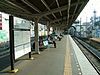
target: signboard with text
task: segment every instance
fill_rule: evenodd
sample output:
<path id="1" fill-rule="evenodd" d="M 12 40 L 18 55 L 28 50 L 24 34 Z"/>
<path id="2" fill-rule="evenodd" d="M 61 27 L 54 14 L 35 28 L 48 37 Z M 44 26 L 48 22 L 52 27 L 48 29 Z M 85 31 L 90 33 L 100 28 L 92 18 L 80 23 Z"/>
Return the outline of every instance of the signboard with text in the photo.
<path id="1" fill-rule="evenodd" d="M 29 22 L 23 19 L 21 19 L 17 18 L 17 20 L 15 17 L 14 31 L 14 39 L 15 53 L 15 59 L 16 59 L 30 52 L 31 52 L 31 48 L 30 37 L 31 37 L 30 32 L 30 26 Z"/>

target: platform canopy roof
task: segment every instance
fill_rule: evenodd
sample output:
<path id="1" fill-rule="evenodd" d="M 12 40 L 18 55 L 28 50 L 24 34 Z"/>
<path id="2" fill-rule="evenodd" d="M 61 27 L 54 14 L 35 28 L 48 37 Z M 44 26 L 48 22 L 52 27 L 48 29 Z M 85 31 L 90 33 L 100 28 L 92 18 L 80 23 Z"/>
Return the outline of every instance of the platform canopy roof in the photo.
<path id="1" fill-rule="evenodd" d="M 23 18 L 31 21 L 34 21 L 34 18 L 38 17 L 40 18 L 39 22 L 43 24 L 46 24 L 48 20 L 48 22 L 49 22 L 51 26 L 58 27 L 63 28 L 61 29 L 68 28 L 69 28 L 76 19 L 85 6 L 89 0 L 0 0 L 0 10 L 1 12 L 5 12 L 5 13 L 13 15 L 17 17 Z"/>

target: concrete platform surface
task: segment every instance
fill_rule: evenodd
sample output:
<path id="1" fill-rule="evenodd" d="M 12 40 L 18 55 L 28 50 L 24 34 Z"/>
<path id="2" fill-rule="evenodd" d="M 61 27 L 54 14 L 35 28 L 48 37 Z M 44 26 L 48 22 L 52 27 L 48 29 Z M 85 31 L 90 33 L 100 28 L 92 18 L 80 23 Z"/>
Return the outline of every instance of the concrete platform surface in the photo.
<path id="1" fill-rule="evenodd" d="M 18 61 L 23 61 L 16 65 L 15 63 L 15 68 L 17 68 L 20 70 L 16 73 L 3 73 L 6 71 L 11 69 L 9 68 L 8 68 L 4 70 L 1 72 L 0 71 L 0 75 L 64 75 L 65 58 L 66 50 L 66 44 L 67 40 L 66 42 L 66 37 L 64 38 L 60 41 L 57 41 L 57 48 L 53 48 L 53 46 L 51 47 L 46 50 L 42 51 L 40 55 L 36 54 L 31 55 L 36 59 L 33 60 L 21 59 Z"/>
<path id="2" fill-rule="evenodd" d="M 0 75 L 98 75 L 97 73 L 89 62 L 81 51 L 76 45 L 75 42 L 74 43 L 72 39 L 68 34 L 67 36 L 63 36 L 65 37 L 60 41 L 56 41 L 57 45 L 57 48 L 54 48 L 53 45 L 49 45 L 51 46 L 47 49 L 41 52 L 41 54 L 32 54 L 32 57 L 34 57 L 34 60 L 29 60 L 27 54 L 24 58 L 20 58 L 16 64 L 15 62 L 15 68 L 19 69 L 20 70 L 16 73 L 9 73 L 5 72 L 10 70 L 10 67 L 7 68 L 0 72 Z"/>

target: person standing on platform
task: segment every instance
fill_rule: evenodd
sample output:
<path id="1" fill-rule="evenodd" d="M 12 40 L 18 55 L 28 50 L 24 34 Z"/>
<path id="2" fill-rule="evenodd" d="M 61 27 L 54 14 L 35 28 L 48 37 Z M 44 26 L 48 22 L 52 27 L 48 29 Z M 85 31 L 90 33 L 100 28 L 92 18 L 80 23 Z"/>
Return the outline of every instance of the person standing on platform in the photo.
<path id="1" fill-rule="evenodd" d="M 54 38 L 53 36 L 52 40 L 54 45 L 54 48 L 56 48 L 55 36 Z"/>

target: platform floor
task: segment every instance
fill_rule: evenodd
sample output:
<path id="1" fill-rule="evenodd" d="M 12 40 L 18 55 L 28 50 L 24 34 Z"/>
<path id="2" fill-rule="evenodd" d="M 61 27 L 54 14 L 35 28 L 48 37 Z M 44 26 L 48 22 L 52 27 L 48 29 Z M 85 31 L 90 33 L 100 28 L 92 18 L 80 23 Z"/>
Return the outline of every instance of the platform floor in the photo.
<path id="1" fill-rule="evenodd" d="M 15 68 L 17 68 L 20 70 L 16 73 L 4 73 L 9 70 L 10 70 L 10 67 L 9 67 L 4 70 L 0 72 L 0 75 L 88 75 L 86 74 L 91 75 L 99 75 L 97 74 L 96 73 L 96 72 L 92 74 L 93 73 L 89 74 L 90 73 L 84 74 L 82 72 L 81 65 L 79 65 L 83 62 L 80 63 L 79 61 L 82 61 L 77 59 L 79 59 L 77 56 L 76 50 L 75 52 L 72 46 L 68 36 L 64 36 L 64 37 L 61 41 L 57 41 L 57 48 L 53 48 L 53 46 L 52 46 L 49 48 L 43 51 L 42 51 L 40 55 L 36 54 L 32 54 L 32 56 L 36 59 L 32 60 L 26 59 L 28 58 L 27 56 L 23 58 L 20 58 L 18 62 L 15 64 Z M 87 67 L 86 68 L 87 70 Z"/>

